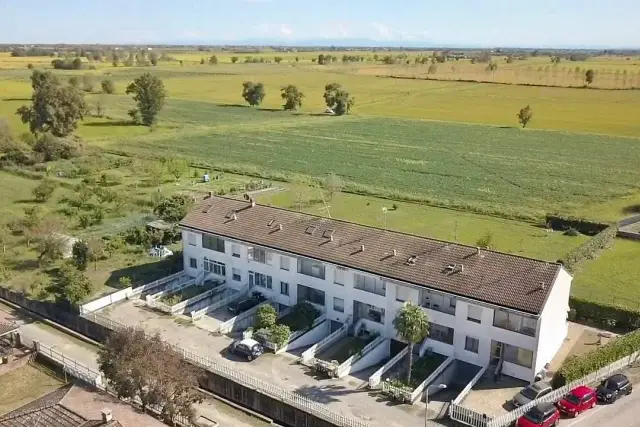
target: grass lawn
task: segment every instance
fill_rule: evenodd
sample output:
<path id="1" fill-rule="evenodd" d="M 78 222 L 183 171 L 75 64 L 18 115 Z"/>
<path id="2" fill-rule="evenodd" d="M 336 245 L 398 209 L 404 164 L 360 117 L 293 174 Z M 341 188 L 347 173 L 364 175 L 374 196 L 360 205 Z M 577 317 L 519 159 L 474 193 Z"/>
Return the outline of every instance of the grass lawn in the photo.
<path id="1" fill-rule="evenodd" d="M 64 384 L 54 377 L 31 365 L 25 366 L 11 371 L 0 376 L 0 415 L 7 413 L 62 386 Z"/>
<path id="2" fill-rule="evenodd" d="M 387 199 L 343 193 L 333 195 L 332 201 L 327 200 L 332 218 L 345 220 L 382 228 L 386 227 L 393 230 L 471 245 L 475 245 L 477 240 L 487 233 L 491 233 L 493 237 L 492 247 L 497 250 L 524 256 L 555 261 L 586 240 L 585 236 L 570 237 L 558 232 L 547 232 L 545 229 L 529 223 L 433 207 L 412 203 L 396 202 Z M 309 200 L 316 200 L 322 197 L 321 190 L 307 187 L 301 190 L 295 189 L 258 195 L 258 202 L 298 211 L 301 206 L 295 201 L 300 191 L 305 191 Z M 310 214 L 326 216 L 325 203 L 312 201 L 302 204 L 302 210 Z M 385 216 L 382 210 L 383 206 L 389 208 Z M 391 209 L 395 202 L 397 209 Z"/>
<path id="3" fill-rule="evenodd" d="M 412 390 L 418 386 L 434 372 L 446 359 L 446 357 L 437 353 L 430 354 L 414 360 L 412 367 L 411 381 L 408 388 Z M 397 369 L 388 375 L 394 386 L 407 386 L 406 377 L 407 374 L 406 367 L 408 365 L 406 357 Z"/>
<path id="4" fill-rule="evenodd" d="M 640 276 L 640 241 L 636 241 L 617 238 L 610 249 L 605 250 L 598 259 L 585 262 L 582 268 L 575 276 L 572 286 L 572 295 L 594 301 L 614 304 L 635 309 L 640 308 L 640 288 L 637 281 Z"/>

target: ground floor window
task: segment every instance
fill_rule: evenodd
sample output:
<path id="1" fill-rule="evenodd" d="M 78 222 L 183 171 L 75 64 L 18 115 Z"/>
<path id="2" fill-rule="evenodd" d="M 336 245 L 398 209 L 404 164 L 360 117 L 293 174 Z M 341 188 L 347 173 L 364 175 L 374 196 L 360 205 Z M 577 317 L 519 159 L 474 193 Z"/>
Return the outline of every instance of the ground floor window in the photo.
<path id="1" fill-rule="evenodd" d="M 354 319 L 358 319 L 363 318 L 377 323 L 384 324 L 385 322 L 385 309 L 380 307 L 354 300 L 353 307 Z"/>
<path id="2" fill-rule="evenodd" d="M 478 354 L 479 343 L 479 339 L 471 337 L 467 336 L 465 342 L 465 350 L 468 351 Z"/>
<path id="3" fill-rule="evenodd" d="M 334 297 L 333 302 L 333 307 L 334 311 L 340 312 L 344 312 L 344 299 Z"/>
<path id="4" fill-rule="evenodd" d="M 197 259 L 195 258 L 189 258 L 189 262 L 190 268 L 196 269 L 197 267 Z"/>
<path id="5" fill-rule="evenodd" d="M 262 287 L 268 289 L 272 289 L 272 277 L 258 272 L 249 271 L 249 283 L 250 287 L 255 286 Z"/>
<path id="6" fill-rule="evenodd" d="M 232 271 L 233 277 L 232 277 L 234 281 L 240 282 L 242 280 L 241 277 L 241 272 L 239 269 L 233 268 Z"/>
<path id="7" fill-rule="evenodd" d="M 513 363 L 527 368 L 531 368 L 533 359 L 533 352 L 534 351 L 507 344 L 504 344 L 504 351 L 503 355 L 505 362 Z"/>
<path id="8" fill-rule="evenodd" d="M 289 284 L 285 282 L 281 282 L 280 284 L 281 290 L 280 288 L 280 293 L 284 295 L 289 295 Z"/>
<path id="9" fill-rule="evenodd" d="M 217 261 L 211 260 L 210 260 L 205 257 L 204 260 L 204 271 L 212 273 L 221 276 L 226 276 L 226 268 L 225 264 Z"/>
<path id="10" fill-rule="evenodd" d="M 320 290 L 319 290 L 299 284 L 298 283 L 297 292 L 297 302 L 308 301 L 314 304 L 325 306 L 325 292 Z"/>

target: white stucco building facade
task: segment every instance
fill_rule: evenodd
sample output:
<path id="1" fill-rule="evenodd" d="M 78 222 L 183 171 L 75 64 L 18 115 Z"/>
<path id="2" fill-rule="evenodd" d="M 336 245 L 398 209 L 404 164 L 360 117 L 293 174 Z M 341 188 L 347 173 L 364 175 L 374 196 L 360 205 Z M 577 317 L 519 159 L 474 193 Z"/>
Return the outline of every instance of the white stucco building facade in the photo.
<path id="1" fill-rule="evenodd" d="M 240 289 L 247 286 L 283 306 L 292 306 L 303 300 L 312 302 L 332 321 L 343 323 L 349 318 L 354 322 L 362 320 L 368 330 L 397 339 L 393 319 L 404 303 L 409 301 L 422 307 L 430 321 L 430 335 L 421 347 L 479 366 L 501 363 L 503 374 L 529 381 L 554 357 L 566 337 L 569 293 L 572 277 L 561 265 L 515 256 L 352 224 L 221 197 L 210 197 L 182 221 L 185 272 L 196 277 L 202 272 L 225 281 L 230 288 Z"/>

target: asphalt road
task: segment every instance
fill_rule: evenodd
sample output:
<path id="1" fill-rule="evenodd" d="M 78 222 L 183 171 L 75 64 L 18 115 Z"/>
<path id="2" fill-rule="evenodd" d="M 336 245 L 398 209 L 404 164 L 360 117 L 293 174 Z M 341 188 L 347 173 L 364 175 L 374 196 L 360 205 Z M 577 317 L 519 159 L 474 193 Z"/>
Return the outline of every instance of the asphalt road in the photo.
<path id="1" fill-rule="evenodd" d="M 612 404 L 602 404 L 580 415 L 575 419 L 562 419 L 558 427 L 634 427 L 640 426 L 640 390 L 635 390 L 632 394 L 624 397 Z"/>

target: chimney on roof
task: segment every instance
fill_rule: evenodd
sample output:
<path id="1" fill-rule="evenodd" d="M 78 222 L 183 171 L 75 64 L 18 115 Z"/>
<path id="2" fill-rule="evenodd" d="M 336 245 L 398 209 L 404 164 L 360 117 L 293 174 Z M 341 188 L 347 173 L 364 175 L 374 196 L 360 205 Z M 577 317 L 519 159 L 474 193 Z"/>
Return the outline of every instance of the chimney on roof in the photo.
<path id="1" fill-rule="evenodd" d="M 476 254 L 479 255 L 480 255 L 481 251 L 479 246 L 477 247 L 476 248 Z"/>
<path id="2" fill-rule="evenodd" d="M 209 199 L 213 197 L 213 191 L 209 191 L 208 193 L 208 197 L 206 198 L 210 198 Z"/>
<path id="3" fill-rule="evenodd" d="M 365 246 L 363 245 L 361 245 L 360 252 L 364 252 L 365 248 Z"/>
<path id="4" fill-rule="evenodd" d="M 329 237 L 329 240 L 332 241 L 334 240 L 334 237 L 332 233 Z"/>
<path id="5" fill-rule="evenodd" d="M 278 230 L 281 231 L 282 231 L 283 227 L 283 226 L 282 224 L 278 224 Z"/>
<path id="6" fill-rule="evenodd" d="M 254 199 L 252 198 L 250 198 L 250 205 L 251 207 L 255 207 L 256 203 Z"/>
<path id="7" fill-rule="evenodd" d="M 544 290 L 546 289 L 546 285 L 545 282 L 540 282 L 539 286 L 540 290 Z"/>
<path id="8" fill-rule="evenodd" d="M 103 423 L 107 423 L 111 421 L 112 421 L 113 417 L 112 418 L 112 413 L 111 409 L 107 408 L 105 408 L 101 410 L 101 418 Z"/>
<path id="9" fill-rule="evenodd" d="M 231 216 L 231 220 L 235 220 L 237 219 L 237 215 L 234 211 Z"/>
<path id="10" fill-rule="evenodd" d="M 395 249 L 393 249 L 393 256 L 397 256 L 397 250 Z"/>

